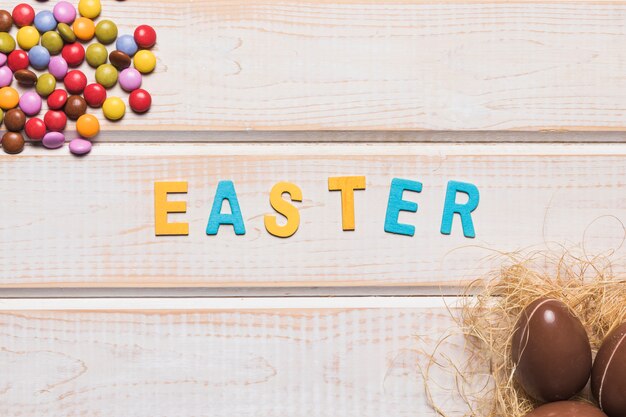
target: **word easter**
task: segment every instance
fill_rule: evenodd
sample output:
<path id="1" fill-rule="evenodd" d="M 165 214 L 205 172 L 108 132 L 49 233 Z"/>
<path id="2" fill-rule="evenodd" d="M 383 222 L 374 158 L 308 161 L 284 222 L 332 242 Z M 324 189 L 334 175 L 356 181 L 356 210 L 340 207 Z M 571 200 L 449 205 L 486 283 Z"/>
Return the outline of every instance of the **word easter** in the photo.
<path id="1" fill-rule="evenodd" d="M 477 187 L 469 182 L 448 181 L 441 223 L 440 232 L 448 236 L 451 232 L 455 213 L 460 217 L 463 233 L 466 238 L 475 238 L 475 232 L 471 214 L 479 205 L 479 192 Z M 302 202 L 303 194 L 298 185 L 288 182 L 279 182 L 272 187 L 269 196 L 269 202 L 272 208 L 287 220 L 280 226 L 275 215 L 271 214 L 264 215 L 264 224 L 268 233 L 277 237 L 286 238 L 294 235 L 299 228 L 300 216 L 298 208 L 283 198 L 283 194 L 288 194 L 291 201 Z M 168 223 L 168 213 L 185 213 L 187 209 L 186 201 L 168 201 L 168 194 L 188 192 L 188 182 L 154 182 L 154 200 L 155 236 L 174 235 L 189 235 L 189 223 Z M 206 229 L 206 235 L 216 235 L 223 224 L 232 226 L 236 235 L 243 235 L 247 232 L 233 181 L 225 180 L 218 183 Z M 398 222 L 400 211 L 417 213 L 418 207 L 417 203 L 403 199 L 404 191 L 419 193 L 422 191 L 422 183 L 408 179 L 394 178 L 391 182 L 384 224 L 385 233 L 413 236 L 415 232 L 415 226 Z M 328 177 L 328 190 L 340 192 L 341 200 L 342 230 L 347 231 L 355 230 L 355 214 L 354 191 L 366 189 L 366 176 Z M 458 193 L 464 193 L 468 198 L 466 203 L 460 204 L 455 201 Z M 222 212 L 223 202 L 227 202 L 230 208 L 230 213 Z"/>

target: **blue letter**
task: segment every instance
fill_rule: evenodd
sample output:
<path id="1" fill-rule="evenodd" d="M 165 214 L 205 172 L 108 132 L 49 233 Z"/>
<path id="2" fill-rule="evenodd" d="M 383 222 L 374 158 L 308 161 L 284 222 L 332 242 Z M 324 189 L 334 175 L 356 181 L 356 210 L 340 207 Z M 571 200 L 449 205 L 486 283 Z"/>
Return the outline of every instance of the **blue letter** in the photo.
<path id="1" fill-rule="evenodd" d="M 233 225 L 236 236 L 245 234 L 245 228 L 234 185 L 232 181 L 219 181 L 206 230 L 206 235 L 217 235 L 220 225 L 227 224 Z M 224 200 L 227 200 L 231 209 L 231 214 L 220 213 Z"/>
<path id="2" fill-rule="evenodd" d="M 468 238 L 475 238 L 475 233 L 471 213 L 476 209 L 479 203 L 479 190 L 474 184 L 454 181 L 448 181 L 441 226 L 441 234 L 450 235 L 451 231 L 454 213 L 458 213 L 460 215 L 464 236 Z M 468 197 L 468 202 L 465 204 L 456 204 L 456 194 L 459 192 L 465 193 Z"/>
<path id="3" fill-rule="evenodd" d="M 418 204 L 410 201 L 403 200 L 403 192 L 407 190 L 419 193 L 422 189 L 422 183 L 404 179 L 394 178 L 391 183 L 385 221 L 384 228 L 385 232 L 410 236 L 414 236 L 415 227 L 411 225 L 398 223 L 399 211 L 417 212 L 418 208 Z"/>

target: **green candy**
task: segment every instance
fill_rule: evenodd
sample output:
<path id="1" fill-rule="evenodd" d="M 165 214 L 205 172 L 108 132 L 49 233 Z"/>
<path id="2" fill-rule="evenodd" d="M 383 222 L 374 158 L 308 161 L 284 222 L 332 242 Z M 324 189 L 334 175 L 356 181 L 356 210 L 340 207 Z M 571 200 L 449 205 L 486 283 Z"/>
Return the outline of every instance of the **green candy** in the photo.
<path id="1" fill-rule="evenodd" d="M 41 39 L 41 45 L 49 51 L 51 55 L 56 55 L 60 53 L 64 45 L 62 37 L 55 31 L 49 31 L 44 33 Z"/>
<path id="2" fill-rule="evenodd" d="M 36 91 L 40 96 L 45 97 L 49 96 L 56 88 L 56 80 L 54 76 L 49 73 L 45 73 L 40 76 L 37 81 L 36 86 Z"/>
<path id="3" fill-rule="evenodd" d="M 2 122 L 4 117 L 3 111 L 4 110 L 0 109 L 0 126 Z"/>
<path id="4" fill-rule="evenodd" d="M 99 43 L 95 43 L 88 46 L 86 52 L 86 60 L 91 67 L 96 68 L 106 63 L 107 61 L 108 52 L 105 46 Z"/>
<path id="5" fill-rule="evenodd" d="M 0 32 L 0 52 L 6 54 L 10 53 L 11 52 L 15 49 L 16 45 L 15 39 L 8 33 L 4 32 Z"/>
<path id="6" fill-rule="evenodd" d="M 57 28 L 58 32 L 63 40 L 68 43 L 73 43 L 77 40 L 76 36 L 70 26 L 64 23 L 58 23 Z"/>
<path id="7" fill-rule="evenodd" d="M 115 23 L 109 20 L 101 20 L 96 26 L 95 31 L 95 35 L 99 42 L 105 44 L 109 44 L 113 42 L 117 37 L 118 33 L 118 29 Z"/>
<path id="8" fill-rule="evenodd" d="M 118 71 L 113 65 L 109 64 L 103 64 L 98 67 L 95 74 L 96 81 L 100 84 L 106 88 L 110 88 L 114 86 L 117 82 L 118 78 Z"/>

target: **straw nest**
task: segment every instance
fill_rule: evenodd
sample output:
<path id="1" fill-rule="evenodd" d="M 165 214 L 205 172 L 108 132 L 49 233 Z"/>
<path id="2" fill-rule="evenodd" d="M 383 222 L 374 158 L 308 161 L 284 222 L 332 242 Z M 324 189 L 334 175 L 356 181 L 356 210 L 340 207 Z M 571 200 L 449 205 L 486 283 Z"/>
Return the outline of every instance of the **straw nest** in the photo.
<path id="1" fill-rule="evenodd" d="M 471 416 L 482 417 L 523 417 L 537 405 L 517 384 L 513 378 L 514 368 L 510 355 L 512 334 L 519 315 L 526 306 L 539 297 L 548 297 L 560 300 L 570 307 L 581 321 L 588 333 L 594 355 L 607 333 L 626 319 L 626 279 L 613 276 L 609 263 L 605 260 L 578 258 L 566 255 L 555 258 L 543 254 L 522 260 L 509 257 L 508 265 L 491 276 L 471 284 L 461 304 L 450 308 L 450 312 L 460 333 L 456 335 L 446 334 L 428 354 L 426 364 L 419 364 L 425 380 L 426 392 L 431 406 L 439 415 L 449 417 Z M 441 375 L 443 370 L 453 382 L 447 385 L 448 392 L 442 392 Z M 460 399 L 466 406 L 463 410 L 455 409 L 448 411 L 445 402 L 458 403 Z M 583 400 L 593 401 L 588 386 L 578 397 Z M 454 344 L 456 352 L 452 354 L 445 352 L 447 344 Z M 463 342 L 449 342 L 459 335 Z M 452 357 L 464 357 L 461 363 Z"/>

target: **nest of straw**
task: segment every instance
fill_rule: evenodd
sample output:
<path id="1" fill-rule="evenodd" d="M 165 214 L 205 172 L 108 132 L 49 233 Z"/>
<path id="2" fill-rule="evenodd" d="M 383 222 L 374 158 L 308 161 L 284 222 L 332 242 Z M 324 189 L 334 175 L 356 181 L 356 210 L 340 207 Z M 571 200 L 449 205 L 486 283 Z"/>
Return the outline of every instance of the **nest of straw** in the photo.
<path id="1" fill-rule="evenodd" d="M 440 415 L 448 417 L 472 416 L 479 417 L 523 417 L 539 404 L 526 395 L 513 378 L 515 369 L 511 359 L 511 340 L 518 317 L 526 306 L 539 297 L 548 297 L 560 300 L 570 307 L 581 321 L 588 333 L 594 355 L 607 334 L 615 327 L 626 320 L 626 279 L 613 276 L 609 263 L 577 258 L 566 255 L 552 260 L 542 254 L 541 268 L 537 268 L 537 259 L 515 260 L 493 275 L 470 285 L 461 305 L 450 311 L 462 333 L 464 363 L 452 363 L 451 356 L 444 356 L 449 363 L 442 363 L 442 355 L 435 352 L 429 355 L 428 364 L 422 368 L 426 384 L 426 391 L 432 407 Z M 431 376 L 434 367 L 443 368 L 454 374 L 453 395 L 466 403 L 465 411 L 446 412 L 438 403 L 442 397 L 449 397 L 449 394 L 434 393 L 433 387 L 438 385 Z M 577 399 L 593 402 L 588 386 Z M 478 376 L 483 376 L 482 381 L 486 381 L 476 390 Z M 434 350 L 439 350 L 446 342 L 442 339 Z M 598 269 L 598 264 L 607 265 Z"/>

